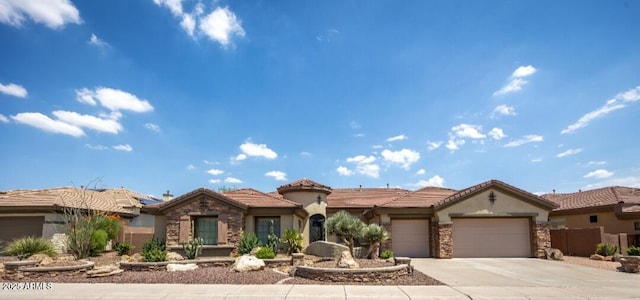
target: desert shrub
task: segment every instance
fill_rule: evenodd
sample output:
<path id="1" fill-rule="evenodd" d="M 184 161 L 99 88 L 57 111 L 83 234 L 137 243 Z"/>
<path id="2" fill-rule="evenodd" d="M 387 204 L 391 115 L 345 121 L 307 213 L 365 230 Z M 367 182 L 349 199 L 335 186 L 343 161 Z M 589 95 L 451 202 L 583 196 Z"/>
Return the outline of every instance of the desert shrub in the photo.
<path id="1" fill-rule="evenodd" d="M 165 261 L 167 254 L 165 242 L 164 240 L 153 238 L 143 244 L 142 255 L 146 262 L 158 262 Z"/>
<path id="2" fill-rule="evenodd" d="M 261 248 L 256 253 L 256 257 L 260 259 L 271 259 L 275 258 L 275 254 L 271 248 L 267 247 L 263 247 Z"/>
<path id="3" fill-rule="evenodd" d="M 389 239 L 389 233 L 385 229 L 380 226 L 376 224 L 369 224 L 363 228 L 362 238 L 369 243 L 369 248 L 366 257 L 369 258 L 373 258 L 376 256 L 381 243 Z"/>
<path id="4" fill-rule="evenodd" d="M 599 245 L 598 243 L 596 250 L 596 254 L 598 254 L 604 256 L 610 256 L 614 255 L 617 251 L 618 249 L 616 245 L 614 245 L 606 243 L 600 243 Z"/>
<path id="5" fill-rule="evenodd" d="M 325 227 L 326 225 L 327 234 L 334 234 L 340 238 L 349 248 L 350 253 L 354 256 L 354 250 L 355 240 L 363 235 L 363 230 L 366 225 L 360 220 L 343 210 L 341 210 L 326 220 Z"/>
<path id="6" fill-rule="evenodd" d="M 183 244 L 183 249 L 187 258 L 190 259 L 194 259 L 201 255 L 202 253 L 202 246 L 204 241 L 201 237 L 190 240 L 188 243 Z"/>
<path id="7" fill-rule="evenodd" d="M 247 232 L 243 232 L 243 233 L 239 242 L 238 243 L 238 253 L 242 255 L 247 254 L 249 254 L 254 248 L 262 246 L 258 239 L 256 235 L 253 233 Z"/>
<path id="8" fill-rule="evenodd" d="M 134 247 L 130 242 L 126 241 L 122 243 L 116 243 L 114 247 L 114 248 L 120 256 L 124 255 L 128 255 L 130 252 Z"/>
<path id="9" fill-rule="evenodd" d="M 303 239 L 302 235 L 295 230 L 293 230 L 285 229 L 284 235 L 281 240 L 286 246 L 287 248 L 287 255 L 291 255 L 293 253 L 298 253 L 302 250 L 303 246 Z"/>
<path id="10" fill-rule="evenodd" d="M 394 254 L 392 250 L 386 250 L 384 251 L 380 254 L 380 258 L 384 259 L 388 259 L 394 257 Z"/>
<path id="11" fill-rule="evenodd" d="M 102 253 L 104 250 L 106 246 L 108 237 L 108 233 L 104 230 L 102 229 L 98 229 L 92 234 L 91 241 L 90 255 L 92 256 L 96 256 Z"/>
<path id="12" fill-rule="evenodd" d="M 627 250 L 627 255 L 632 256 L 640 256 L 640 247 L 632 246 L 630 246 Z"/>
<path id="13" fill-rule="evenodd" d="M 274 224 L 273 219 L 270 224 L 268 237 L 267 238 L 267 247 L 271 248 L 273 253 L 278 253 L 280 241 L 277 235 L 275 235 L 274 230 Z"/>
<path id="14" fill-rule="evenodd" d="M 42 238 L 32 237 L 24 237 L 13 241 L 6 246 L 3 252 L 4 254 L 14 256 L 22 256 L 26 257 L 30 256 L 34 254 L 45 254 L 51 257 L 57 256 L 57 253 L 53 244 L 51 241 Z"/>
<path id="15" fill-rule="evenodd" d="M 110 215 L 99 215 L 94 217 L 96 224 L 96 229 L 100 229 L 104 230 L 107 234 L 107 240 L 112 240 L 117 238 L 120 232 L 121 228 L 121 222 L 118 216 Z"/>

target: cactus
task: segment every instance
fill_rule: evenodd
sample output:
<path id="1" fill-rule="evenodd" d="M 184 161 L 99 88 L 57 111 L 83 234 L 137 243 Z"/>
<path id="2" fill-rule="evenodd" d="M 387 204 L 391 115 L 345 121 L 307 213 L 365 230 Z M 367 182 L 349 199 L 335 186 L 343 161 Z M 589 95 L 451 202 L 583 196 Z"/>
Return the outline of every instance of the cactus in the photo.
<path id="1" fill-rule="evenodd" d="M 204 242 L 202 238 L 196 238 L 191 240 L 187 243 L 183 244 L 183 249 L 187 258 L 190 259 L 194 259 L 201 255 L 202 254 L 203 242 Z"/>

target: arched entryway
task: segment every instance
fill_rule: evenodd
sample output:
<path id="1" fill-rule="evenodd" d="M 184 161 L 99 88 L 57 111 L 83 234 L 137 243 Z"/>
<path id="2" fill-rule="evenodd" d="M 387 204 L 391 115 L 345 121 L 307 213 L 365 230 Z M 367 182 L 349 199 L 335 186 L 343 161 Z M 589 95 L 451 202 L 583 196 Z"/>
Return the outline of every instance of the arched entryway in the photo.
<path id="1" fill-rule="evenodd" d="M 316 214 L 311 216 L 309 220 L 310 224 L 310 244 L 311 242 L 320 241 L 324 241 L 325 239 L 325 227 L 324 225 L 325 221 L 325 217 L 320 214 Z"/>

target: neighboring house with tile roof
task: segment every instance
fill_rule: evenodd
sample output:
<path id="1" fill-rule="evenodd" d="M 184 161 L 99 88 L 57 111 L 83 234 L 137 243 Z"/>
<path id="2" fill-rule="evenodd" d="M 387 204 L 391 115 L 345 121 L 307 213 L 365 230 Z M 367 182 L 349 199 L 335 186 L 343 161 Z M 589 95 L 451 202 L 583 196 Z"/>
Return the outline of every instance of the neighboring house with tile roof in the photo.
<path id="1" fill-rule="evenodd" d="M 603 227 L 605 233 L 615 234 L 622 233 L 627 234 L 629 244 L 640 245 L 640 188 L 613 186 L 573 193 L 559 194 L 554 193 L 542 195 L 542 197 L 558 203 L 559 207 L 550 213 L 549 217 L 553 228 L 584 228 Z"/>

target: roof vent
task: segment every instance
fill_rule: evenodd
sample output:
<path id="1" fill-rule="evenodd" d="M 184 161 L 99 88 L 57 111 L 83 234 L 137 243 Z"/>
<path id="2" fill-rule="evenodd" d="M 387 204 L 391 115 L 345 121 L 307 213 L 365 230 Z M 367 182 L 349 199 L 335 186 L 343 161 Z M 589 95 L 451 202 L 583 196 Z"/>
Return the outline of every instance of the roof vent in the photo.
<path id="1" fill-rule="evenodd" d="M 163 198 L 161 199 L 164 201 L 169 201 L 173 199 L 173 193 L 172 195 L 168 189 L 167 192 L 163 194 L 162 195 Z"/>

